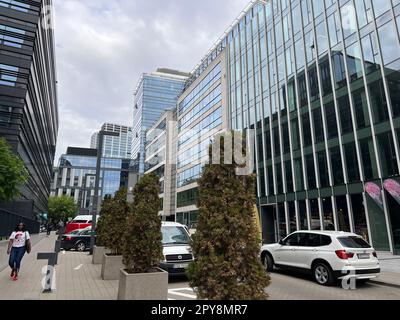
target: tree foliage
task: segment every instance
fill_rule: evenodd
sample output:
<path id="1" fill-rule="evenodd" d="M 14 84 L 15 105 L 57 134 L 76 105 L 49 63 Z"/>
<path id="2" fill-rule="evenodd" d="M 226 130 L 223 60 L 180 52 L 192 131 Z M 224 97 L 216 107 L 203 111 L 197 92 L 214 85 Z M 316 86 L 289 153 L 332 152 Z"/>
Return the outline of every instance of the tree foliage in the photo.
<path id="1" fill-rule="evenodd" d="M 118 190 L 113 198 L 109 197 L 104 199 L 102 208 L 100 214 L 99 222 L 97 225 L 97 234 L 100 235 L 100 240 L 101 244 L 110 249 L 112 255 L 120 255 L 122 252 L 123 241 L 124 241 L 123 237 L 126 226 L 126 219 L 130 209 L 129 203 L 127 201 L 127 189 L 123 187 Z"/>
<path id="2" fill-rule="evenodd" d="M 74 201 L 72 197 L 63 195 L 59 197 L 55 196 L 49 197 L 48 202 L 48 220 L 57 221 L 66 221 L 70 218 L 75 218 L 77 211 L 77 206 Z"/>
<path id="3" fill-rule="evenodd" d="M 16 155 L 12 151 L 9 145 L 5 139 L 0 137 L 0 201 L 10 201 L 19 195 L 19 188 L 27 182 L 28 176 L 28 172 L 24 165 L 24 162 Z"/>
<path id="4" fill-rule="evenodd" d="M 198 203 L 199 211 L 197 230 L 193 238 L 192 248 L 196 260 L 189 267 L 188 273 L 191 287 L 195 288 L 200 299 L 225 300 L 267 299 L 268 295 L 264 290 L 269 284 L 269 277 L 261 263 L 259 253 L 261 242 L 254 219 L 255 191 L 255 175 L 237 175 L 237 170 L 240 166 L 232 159 L 231 164 L 225 164 L 224 157 L 224 140 L 234 141 L 230 132 L 221 134 L 221 144 L 219 151 L 221 158 L 220 164 L 207 164 L 203 170 L 202 176 L 198 182 L 199 186 L 199 199 Z M 245 155 L 245 143 L 240 142 L 239 150 Z M 210 146 L 210 158 L 212 153 Z M 220 139 L 217 135 L 216 139 Z"/>
<path id="5" fill-rule="evenodd" d="M 129 273 L 147 273 L 158 267 L 163 255 L 161 227 L 161 219 L 158 213 L 160 205 L 159 192 L 159 178 L 153 172 L 142 177 L 136 185 L 133 192 L 134 196 L 134 201 L 132 206 L 132 210 L 127 219 L 127 224 L 124 236 L 123 257 L 123 262 L 126 268 Z"/>

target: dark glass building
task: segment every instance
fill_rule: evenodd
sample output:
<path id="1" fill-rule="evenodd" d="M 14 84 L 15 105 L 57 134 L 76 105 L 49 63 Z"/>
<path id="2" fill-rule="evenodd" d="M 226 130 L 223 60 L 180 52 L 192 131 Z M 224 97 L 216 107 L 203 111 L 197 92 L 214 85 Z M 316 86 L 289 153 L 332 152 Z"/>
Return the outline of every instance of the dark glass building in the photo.
<path id="1" fill-rule="evenodd" d="M 52 4 L 52 0 L 0 0 L 0 136 L 5 137 L 12 147 L 13 151 L 21 157 L 29 172 L 29 179 L 27 183 L 21 190 L 21 198 L 9 204 L 1 204 L 0 208 L 9 210 L 33 219 L 39 214 L 47 211 L 47 199 L 49 195 L 56 141 L 58 129 L 58 118 L 54 45 L 54 36 L 50 20 Z"/>
<path id="2" fill-rule="evenodd" d="M 295 230 L 308 229 L 340 230 L 355 232 L 371 242 L 377 250 L 400 253 L 400 179 L 399 175 L 400 101 L 400 0 L 270 0 L 252 6 L 228 34 L 229 104 L 232 128 L 239 130 L 247 128 L 255 130 L 257 193 L 263 228 L 263 238 L 269 242 L 276 241 Z"/>

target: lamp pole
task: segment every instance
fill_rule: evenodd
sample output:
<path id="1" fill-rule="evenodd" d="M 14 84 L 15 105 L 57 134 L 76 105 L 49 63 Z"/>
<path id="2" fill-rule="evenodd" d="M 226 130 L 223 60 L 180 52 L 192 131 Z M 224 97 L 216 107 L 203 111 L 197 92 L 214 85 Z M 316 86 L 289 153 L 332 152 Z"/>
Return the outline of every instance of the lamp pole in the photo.
<path id="1" fill-rule="evenodd" d="M 96 164 L 95 184 L 93 201 L 92 210 L 92 223 L 90 243 L 90 249 L 89 254 L 92 255 L 95 242 L 95 233 L 97 218 L 98 211 L 99 193 L 100 180 L 101 162 L 102 158 L 103 144 L 104 136 L 119 136 L 119 133 L 110 131 L 105 131 L 101 130 L 98 135 L 97 157 Z"/>

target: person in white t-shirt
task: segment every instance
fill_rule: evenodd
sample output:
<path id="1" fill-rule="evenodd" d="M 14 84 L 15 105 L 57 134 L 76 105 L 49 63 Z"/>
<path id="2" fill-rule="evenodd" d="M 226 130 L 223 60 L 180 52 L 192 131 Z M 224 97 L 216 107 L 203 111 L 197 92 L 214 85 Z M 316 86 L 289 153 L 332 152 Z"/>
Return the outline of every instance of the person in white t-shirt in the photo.
<path id="1" fill-rule="evenodd" d="M 29 254 L 31 251 L 31 245 L 29 232 L 25 230 L 25 223 L 19 223 L 16 228 L 14 232 L 11 234 L 7 252 L 10 256 L 9 261 L 9 265 L 11 269 L 11 277 L 15 282 L 18 278 L 18 274 L 20 269 L 21 261 L 26 251 Z"/>

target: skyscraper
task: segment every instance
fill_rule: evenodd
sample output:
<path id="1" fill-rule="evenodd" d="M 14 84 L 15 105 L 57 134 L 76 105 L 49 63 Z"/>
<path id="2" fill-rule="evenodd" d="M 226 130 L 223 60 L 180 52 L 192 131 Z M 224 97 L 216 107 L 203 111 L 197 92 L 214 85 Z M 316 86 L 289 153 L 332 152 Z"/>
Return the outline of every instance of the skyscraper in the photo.
<path id="1" fill-rule="evenodd" d="M 143 74 L 140 79 L 134 94 L 135 94 L 133 114 L 133 134 L 131 158 L 134 160 L 134 170 L 140 174 L 143 174 L 145 170 L 145 154 L 146 132 L 163 113 L 167 110 L 175 108 L 178 98 L 181 94 L 184 88 L 185 82 L 187 80 L 188 74 L 168 69 L 158 69 L 157 71 L 149 74 Z"/>
<path id="2" fill-rule="evenodd" d="M 28 182 L 21 189 L 21 197 L 12 203 L 0 205 L 0 207 L 27 217 L 34 219 L 36 215 L 47 211 L 47 199 L 49 195 L 58 128 L 58 118 L 55 57 L 54 50 L 54 31 L 49 23 L 52 5 L 52 0 L 16 1 L 0 1 L 0 136 L 4 137 L 12 145 L 12 150 L 20 156 L 29 172 Z"/>
<path id="3" fill-rule="evenodd" d="M 102 157 L 124 158 L 129 159 L 131 158 L 132 128 L 126 126 L 115 124 L 110 123 L 106 123 L 102 125 L 101 130 L 104 131 L 115 132 L 119 134 L 119 136 L 104 136 L 103 149 Z M 95 149 L 97 148 L 98 138 L 98 134 L 96 131 L 91 138 L 90 148 Z"/>

